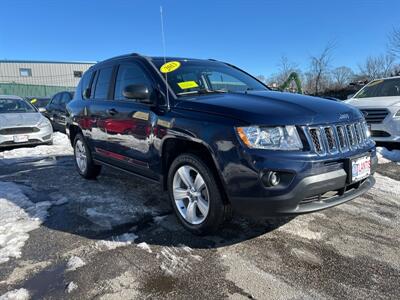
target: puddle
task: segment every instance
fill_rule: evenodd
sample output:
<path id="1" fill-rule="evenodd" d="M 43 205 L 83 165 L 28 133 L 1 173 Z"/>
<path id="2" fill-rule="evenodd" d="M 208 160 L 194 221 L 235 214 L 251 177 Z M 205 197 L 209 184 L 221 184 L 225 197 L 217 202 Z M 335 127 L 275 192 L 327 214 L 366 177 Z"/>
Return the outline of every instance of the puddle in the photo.
<path id="1" fill-rule="evenodd" d="M 177 278 L 170 276 L 162 274 L 156 274 L 156 275 L 149 277 L 144 284 L 142 291 L 144 295 L 160 294 L 167 294 L 170 292 L 174 291 L 178 282 Z"/>
<path id="2" fill-rule="evenodd" d="M 45 299 L 43 298 L 59 299 L 65 296 L 65 289 L 67 283 L 65 279 L 65 275 L 66 263 L 58 263 L 60 264 L 53 265 L 43 270 L 35 275 L 24 282 L 23 287 L 29 291 L 32 300 L 35 299 Z"/>

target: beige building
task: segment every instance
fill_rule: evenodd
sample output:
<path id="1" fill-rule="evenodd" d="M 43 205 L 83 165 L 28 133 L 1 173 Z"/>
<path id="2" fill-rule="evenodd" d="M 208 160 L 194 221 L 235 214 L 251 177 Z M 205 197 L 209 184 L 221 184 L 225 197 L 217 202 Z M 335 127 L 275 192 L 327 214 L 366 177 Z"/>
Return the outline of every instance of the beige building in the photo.
<path id="1" fill-rule="evenodd" d="M 23 97 L 49 97 L 60 91 L 66 90 L 73 91 L 78 84 L 80 79 L 85 71 L 97 62 L 71 62 L 49 61 L 35 61 L 13 60 L 0 60 L 0 94 L 11 95 L 15 95 Z"/>

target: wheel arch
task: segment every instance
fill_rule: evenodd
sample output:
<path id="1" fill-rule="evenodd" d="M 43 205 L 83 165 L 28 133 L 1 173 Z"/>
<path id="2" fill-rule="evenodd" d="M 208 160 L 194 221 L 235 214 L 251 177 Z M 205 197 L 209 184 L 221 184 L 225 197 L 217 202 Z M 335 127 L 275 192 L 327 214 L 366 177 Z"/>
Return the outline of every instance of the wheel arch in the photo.
<path id="1" fill-rule="evenodd" d="M 205 161 L 210 168 L 214 175 L 217 181 L 218 186 L 223 196 L 224 203 L 229 203 L 229 201 L 226 193 L 225 186 L 222 175 L 217 166 L 218 166 L 217 160 L 215 155 L 211 147 L 203 142 L 189 139 L 171 137 L 164 140 L 162 144 L 161 152 L 162 164 L 162 185 L 164 190 L 167 190 L 168 173 L 171 165 L 175 158 L 182 154 L 187 153 L 193 154 Z"/>

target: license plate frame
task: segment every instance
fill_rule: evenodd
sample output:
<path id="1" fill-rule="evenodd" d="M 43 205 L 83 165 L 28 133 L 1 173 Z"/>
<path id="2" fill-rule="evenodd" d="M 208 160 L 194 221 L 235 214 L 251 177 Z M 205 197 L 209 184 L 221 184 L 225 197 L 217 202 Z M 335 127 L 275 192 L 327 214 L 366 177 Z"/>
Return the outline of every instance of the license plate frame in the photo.
<path id="1" fill-rule="evenodd" d="M 354 183 L 362 180 L 366 178 L 371 175 L 371 158 L 370 154 L 367 154 L 353 158 L 350 159 L 349 164 L 349 168 L 350 174 L 349 178 L 351 183 Z"/>
<path id="2" fill-rule="evenodd" d="M 29 141 L 29 136 L 27 135 L 17 135 L 13 136 L 13 139 L 14 143 L 24 143 Z"/>

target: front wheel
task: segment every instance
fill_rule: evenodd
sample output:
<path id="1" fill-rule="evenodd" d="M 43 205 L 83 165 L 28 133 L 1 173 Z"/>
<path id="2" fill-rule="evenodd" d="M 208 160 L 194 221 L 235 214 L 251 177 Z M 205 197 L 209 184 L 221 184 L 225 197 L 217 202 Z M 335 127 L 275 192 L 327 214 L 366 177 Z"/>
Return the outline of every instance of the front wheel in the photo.
<path id="1" fill-rule="evenodd" d="M 215 232 L 227 217 L 229 211 L 228 205 L 223 202 L 222 194 L 218 185 L 214 174 L 210 168 L 197 156 L 190 154 L 184 154 L 177 157 L 173 162 L 169 170 L 168 181 L 168 188 L 173 208 L 179 220 L 184 227 L 191 232 L 198 235 L 202 235 Z"/>
<path id="2" fill-rule="evenodd" d="M 79 174 L 83 177 L 87 179 L 96 179 L 99 174 L 100 174 L 101 170 L 101 166 L 94 163 L 92 156 L 83 135 L 79 133 L 76 136 L 74 140 L 74 148 L 75 164 Z"/>

